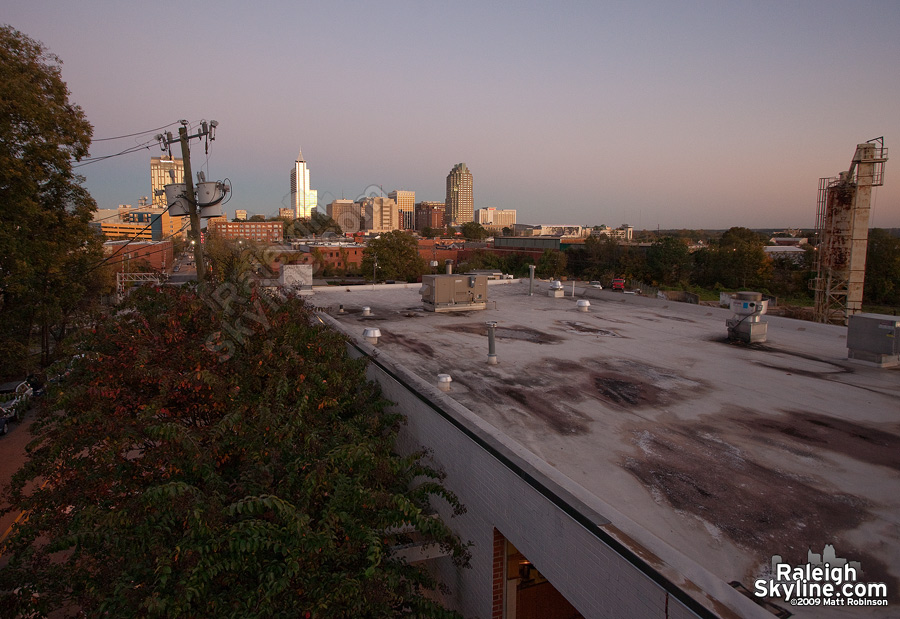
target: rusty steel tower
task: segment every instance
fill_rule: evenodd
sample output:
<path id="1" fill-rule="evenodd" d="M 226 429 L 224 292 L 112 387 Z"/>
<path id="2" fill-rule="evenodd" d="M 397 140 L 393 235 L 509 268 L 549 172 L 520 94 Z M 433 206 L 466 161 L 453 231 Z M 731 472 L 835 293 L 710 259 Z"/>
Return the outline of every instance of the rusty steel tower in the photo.
<path id="1" fill-rule="evenodd" d="M 857 145 L 849 170 L 836 177 L 820 178 L 816 219 L 817 251 L 817 277 L 809 283 L 815 291 L 815 318 L 817 322 L 846 324 L 850 316 L 861 311 L 865 273 L 869 218 L 873 187 L 883 185 L 884 164 L 888 153 L 882 137 Z"/>

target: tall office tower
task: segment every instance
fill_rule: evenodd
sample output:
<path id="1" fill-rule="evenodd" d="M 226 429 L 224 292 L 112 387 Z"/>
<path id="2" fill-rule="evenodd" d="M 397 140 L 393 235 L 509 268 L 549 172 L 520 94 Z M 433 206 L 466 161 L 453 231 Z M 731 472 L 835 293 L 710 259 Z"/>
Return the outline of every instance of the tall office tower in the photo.
<path id="1" fill-rule="evenodd" d="M 473 197 L 473 178 L 465 163 L 459 163 L 453 167 L 447 178 L 447 185 L 445 207 L 445 217 L 448 224 L 455 225 L 473 221 L 474 202 Z"/>
<path id="2" fill-rule="evenodd" d="M 403 230 L 411 230 L 415 229 L 415 191 L 396 190 L 389 193 L 388 197 L 396 202 L 398 207 L 400 220 L 400 228 Z"/>
<path id="3" fill-rule="evenodd" d="M 184 183 L 184 168 L 182 158 L 160 157 L 151 157 L 150 167 L 151 177 L 151 186 L 152 206 L 160 208 L 166 208 L 167 206 L 164 188 L 167 183 Z M 170 171 L 174 173 L 174 181 L 169 173 Z"/>
<path id="4" fill-rule="evenodd" d="M 291 171 L 291 190 L 292 204 L 295 218 L 309 218 L 316 211 L 317 205 L 317 190 L 310 190 L 309 171 L 303 158 L 301 149 L 294 167 Z"/>

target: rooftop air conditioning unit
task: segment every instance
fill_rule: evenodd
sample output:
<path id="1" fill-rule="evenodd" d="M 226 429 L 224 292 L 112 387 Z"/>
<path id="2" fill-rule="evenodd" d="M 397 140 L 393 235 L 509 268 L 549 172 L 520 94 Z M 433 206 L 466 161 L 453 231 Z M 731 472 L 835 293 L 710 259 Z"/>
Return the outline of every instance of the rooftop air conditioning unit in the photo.
<path id="1" fill-rule="evenodd" d="M 422 279 L 422 286 L 420 290 L 424 307 L 427 311 L 440 312 L 448 312 L 486 309 L 487 295 L 487 277 L 483 275 L 464 275 L 447 274 L 443 275 L 425 275 Z"/>
<path id="2" fill-rule="evenodd" d="M 900 365 L 900 317 L 868 313 L 850 315 L 848 326 L 847 342 L 849 359 L 866 363 L 870 363 L 880 367 L 890 367 Z"/>

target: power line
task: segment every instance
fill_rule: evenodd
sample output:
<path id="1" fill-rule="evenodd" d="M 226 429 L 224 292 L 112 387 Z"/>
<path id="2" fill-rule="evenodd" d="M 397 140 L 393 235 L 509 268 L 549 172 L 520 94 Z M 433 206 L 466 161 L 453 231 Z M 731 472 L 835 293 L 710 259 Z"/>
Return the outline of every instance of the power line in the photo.
<path id="1" fill-rule="evenodd" d="M 151 140 L 136 146 L 124 150 L 114 154 L 84 159 L 73 165 L 73 169 L 83 167 L 90 164 L 131 153 L 137 152 L 141 150 L 150 150 L 150 145 L 156 142 Z"/>
<path id="2" fill-rule="evenodd" d="M 114 266 L 118 265 L 123 264 L 127 261 L 132 260 L 139 260 L 146 257 L 160 253 L 164 252 L 169 251 L 168 248 L 155 249 L 155 250 L 142 253 L 131 258 L 126 257 L 122 256 L 120 260 L 109 263 L 109 266 Z M 162 241 L 156 241 L 159 242 L 164 242 Z"/>
<path id="3" fill-rule="evenodd" d="M 136 241 L 139 237 L 139 235 L 146 231 L 155 222 L 155 217 L 151 216 L 150 222 L 142 229 L 136 233 L 138 234 L 130 239 L 118 250 L 94 266 L 86 271 L 90 272 L 101 266 L 110 260 L 132 242 Z M 167 206 L 162 213 L 168 212 L 169 207 Z M 158 214 L 161 220 L 162 214 Z"/>
<path id="4" fill-rule="evenodd" d="M 174 125 L 178 124 L 178 121 L 175 121 L 164 126 L 149 130 L 125 135 L 106 138 L 93 139 L 92 142 L 96 142 L 109 141 L 113 140 L 120 139 L 142 135 L 159 131 L 165 129 Z"/>
<path id="5" fill-rule="evenodd" d="M 173 238 L 178 234 L 186 229 L 190 222 L 186 222 L 181 228 L 173 234 L 166 237 L 158 241 L 149 241 L 155 243 L 164 242 Z M 148 252 L 136 257 L 136 259 L 166 251 L 166 249 L 164 248 Z M 132 242 L 139 239 L 131 239 L 125 244 L 119 250 L 107 258 L 108 260 L 115 256 L 120 251 Z M 122 256 L 122 259 L 114 262 L 111 262 L 110 265 L 122 264 L 128 259 Z"/>

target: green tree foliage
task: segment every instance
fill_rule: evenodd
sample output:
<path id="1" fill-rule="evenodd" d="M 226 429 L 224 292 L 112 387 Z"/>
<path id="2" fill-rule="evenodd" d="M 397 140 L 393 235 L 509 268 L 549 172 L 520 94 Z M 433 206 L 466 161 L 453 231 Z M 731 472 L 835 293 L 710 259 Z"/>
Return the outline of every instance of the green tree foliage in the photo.
<path id="1" fill-rule="evenodd" d="M 338 236 L 343 236 L 344 233 L 340 225 L 333 219 L 326 214 L 316 210 L 312 214 L 309 218 L 304 218 L 292 220 L 288 220 L 285 224 L 284 234 L 288 237 Z"/>
<path id="2" fill-rule="evenodd" d="M 867 303 L 886 305 L 900 306 L 900 238 L 891 235 L 888 231 L 881 229 L 872 229 L 869 234 L 866 262 L 866 274 L 864 296 Z"/>
<path id="3" fill-rule="evenodd" d="M 474 222 L 466 222 L 462 224 L 461 231 L 464 238 L 468 240 L 482 240 L 488 237 L 490 234 L 481 224 L 473 221 Z"/>
<path id="4" fill-rule="evenodd" d="M 264 253 L 258 243 L 247 239 L 235 240 L 221 238 L 215 235 L 207 236 L 204 248 L 204 255 L 209 265 L 208 277 L 212 282 L 217 283 L 240 281 L 248 275 L 255 267 L 262 266 L 268 267 L 270 265 L 260 265 L 256 258 Z"/>
<path id="5" fill-rule="evenodd" d="M 378 238 L 369 240 L 366 248 L 363 252 L 361 271 L 366 278 L 371 278 L 374 270 L 376 279 L 382 279 L 403 280 L 413 282 L 422 275 L 428 272 L 428 267 L 424 259 L 419 254 L 417 240 L 410 234 L 403 231 L 396 230 L 381 234 Z M 374 267 L 377 258 L 377 268 Z"/>
<path id="6" fill-rule="evenodd" d="M 654 241 L 647 253 L 647 270 L 650 278 L 660 284 L 671 286 L 688 280 L 692 264 L 692 260 L 687 244 L 684 240 L 666 236 Z"/>
<path id="7" fill-rule="evenodd" d="M 529 275 L 529 265 L 534 263 L 534 259 L 530 254 L 514 252 L 505 252 L 501 254 L 479 248 L 473 251 L 460 266 L 460 272 L 475 270 L 494 270 L 520 277 Z"/>
<path id="8" fill-rule="evenodd" d="M 740 227 L 733 227 L 726 231 L 716 244 L 695 253 L 694 283 L 701 286 L 710 287 L 720 284 L 728 288 L 761 288 L 766 286 L 771 274 L 771 264 L 763 249 L 765 241 L 761 236 L 749 229 Z"/>
<path id="9" fill-rule="evenodd" d="M 641 249 L 620 243 L 614 238 L 606 237 L 589 236 L 582 247 L 573 247 L 567 250 L 569 272 L 574 276 L 607 282 L 616 277 L 637 278 L 645 278 L 645 264 L 646 260 Z"/>
<path id="10" fill-rule="evenodd" d="M 102 260 L 101 243 L 88 226 L 97 207 L 73 171 L 73 162 L 87 156 L 93 130 L 80 107 L 69 101 L 69 92 L 61 76 L 59 58 L 47 52 L 42 45 L 7 25 L 0 28 L 0 200 L 0 342 L 5 353 L 0 360 L 0 374 L 23 373 L 31 364 L 27 354 L 39 343 L 42 364 L 48 365 L 75 312 L 82 310 L 104 280 L 93 267 Z"/>
<path id="11" fill-rule="evenodd" d="M 400 418 L 389 412 L 376 384 L 366 380 L 364 362 L 348 358 L 343 337 L 318 323 L 301 300 L 274 301 L 240 292 L 241 285 L 226 284 L 204 299 L 191 288 L 138 289 L 124 312 L 83 337 L 78 358 L 35 423 L 29 459 L 3 494 L 13 509 L 27 512 L 3 547 L 9 563 L 0 573 L 0 616 L 12 616 L 309 617 L 449 616 L 427 595 L 437 584 L 426 571 L 392 556 L 390 548 L 411 541 L 407 529 L 444 547 L 459 565 L 467 563 L 467 550 L 441 520 L 430 516 L 434 501 L 446 502 L 457 514 L 462 510 L 455 496 L 442 487 L 439 474 L 422 463 L 420 453 L 401 458 L 392 451 Z"/>
<path id="12" fill-rule="evenodd" d="M 558 278 L 566 275 L 567 258 L 566 253 L 557 250 L 545 249 L 541 256 L 537 262 L 535 272 L 538 277 L 547 278 Z"/>

